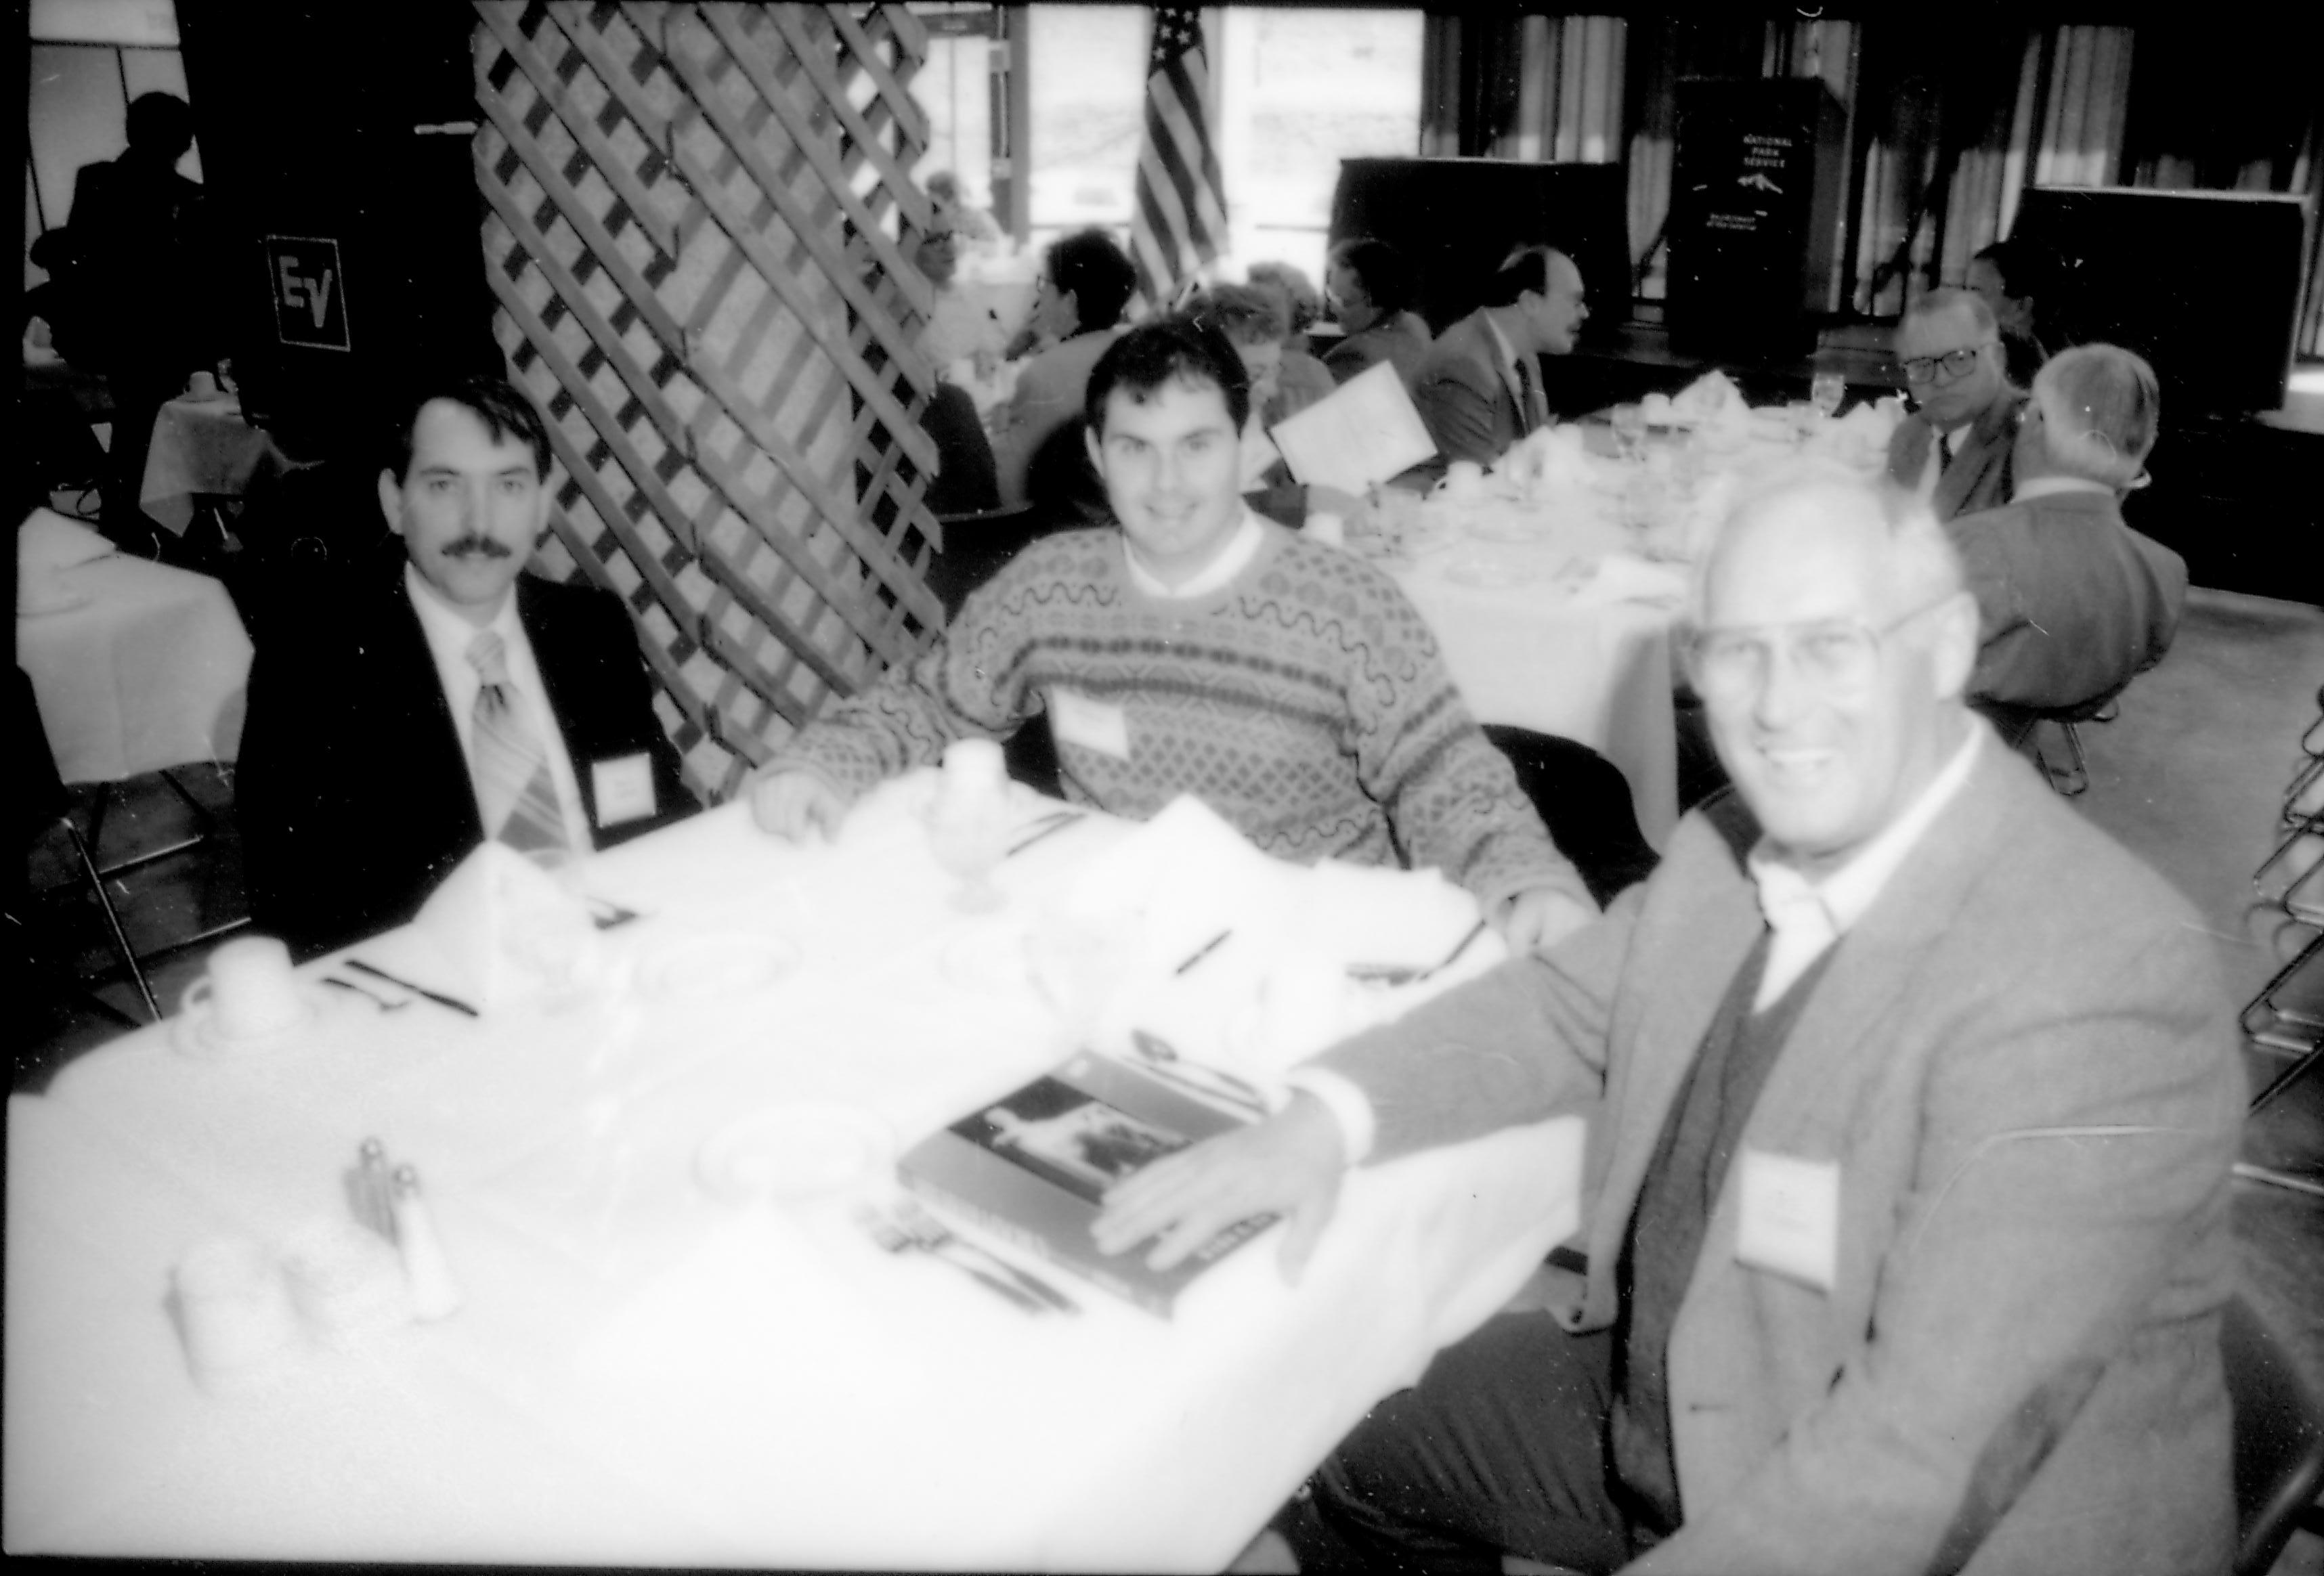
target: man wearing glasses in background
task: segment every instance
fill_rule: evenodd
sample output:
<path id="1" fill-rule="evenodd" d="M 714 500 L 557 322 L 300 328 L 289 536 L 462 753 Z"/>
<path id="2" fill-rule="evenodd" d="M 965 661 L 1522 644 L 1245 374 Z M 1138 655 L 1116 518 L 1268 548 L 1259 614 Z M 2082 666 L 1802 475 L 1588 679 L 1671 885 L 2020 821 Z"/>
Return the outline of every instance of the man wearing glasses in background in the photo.
<path id="1" fill-rule="evenodd" d="M 1504 1313 L 1439 1355 L 1416 1387 L 1382 1400 L 1276 1519 L 1302 1570 L 1499 1570 L 1503 1550 L 1576 1571 L 2180 1572 L 2224 1569 L 2233 1543 L 2227 1412 L 2217 1342 L 2235 1268 L 2227 1206 L 2244 1085 L 2207 935 L 2168 883 L 2070 809 L 1963 705 L 1979 622 L 1949 542 L 1924 511 L 1849 477 L 1811 471 L 1741 502 L 1700 574 L 1689 659 L 1734 788 L 1683 820 L 1654 876 L 1618 897 L 1600 921 L 1334 1047 L 1290 1075 L 1296 1093 L 1277 1117 L 1159 1162 L 1113 1190 L 1095 1229 L 1100 1248 L 1175 1259 L 1228 1223 L 1267 1210 L 1286 1216 L 1283 1262 L 1294 1272 L 1325 1228 L 1343 1170 L 1572 1110 L 1590 1113 L 1586 1286 L 1573 1306 Z"/>
<path id="2" fill-rule="evenodd" d="M 1967 290 L 1945 289 L 1929 292 L 1912 304 L 1898 328 L 1894 347 L 1915 408 L 1891 438 L 1887 474 L 1892 481 L 1925 501 L 1941 522 L 1960 513 L 1998 507 L 2010 498 L 2015 419 L 2026 394 L 2008 382 L 1997 323 L 1984 300 Z"/>

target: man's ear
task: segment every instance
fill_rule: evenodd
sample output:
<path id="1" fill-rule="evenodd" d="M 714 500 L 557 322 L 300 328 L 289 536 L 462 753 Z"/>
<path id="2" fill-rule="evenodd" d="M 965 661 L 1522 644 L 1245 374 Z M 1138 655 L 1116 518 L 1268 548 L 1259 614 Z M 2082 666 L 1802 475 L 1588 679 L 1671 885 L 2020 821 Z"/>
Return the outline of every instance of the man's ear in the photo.
<path id="1" fill-rule="evenodd" d="M 1939 698 L 1952 699 L 1964 696 L 1979 651 L 1980 615 L 1975 595 L 1965 589 L 1950 597 L 1929 613 L 1933 687 Z"/>
<path id="2" fill-rule="evenodd" d="M 401 489 L 399 480 L 392 470 L 383 468 L 379 475 L 377 485 L 379 502 L 389 530 L 399 536 L 403 535 L 403 523 L 401 518 Z"/>
<path id="3" fill-rule="evenodd" d="M 1084 425 L 1084 436 L 1087 453 L 1093 466 L 1101 477 L 1104 475 L 1102 456 L 1102 443 L 1098 432 Z"/>

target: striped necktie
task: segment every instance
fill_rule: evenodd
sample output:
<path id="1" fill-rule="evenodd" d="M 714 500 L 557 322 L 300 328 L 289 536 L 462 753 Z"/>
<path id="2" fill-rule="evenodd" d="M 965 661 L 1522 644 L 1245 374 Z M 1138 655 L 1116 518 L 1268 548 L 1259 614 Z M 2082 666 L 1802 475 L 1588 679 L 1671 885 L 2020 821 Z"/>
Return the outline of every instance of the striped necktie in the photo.
<path id="1" fill-rule="evenodd" d="M 568 846 L 562 810 L 544 744 L 511 694 L 504 644 L 497 634 L 488 630 L 479 633 L 466 654 L 482 679 L 474 711 L 474 756 L 480 805 L 488 834 L 521 852 L 565 849 Z"/>

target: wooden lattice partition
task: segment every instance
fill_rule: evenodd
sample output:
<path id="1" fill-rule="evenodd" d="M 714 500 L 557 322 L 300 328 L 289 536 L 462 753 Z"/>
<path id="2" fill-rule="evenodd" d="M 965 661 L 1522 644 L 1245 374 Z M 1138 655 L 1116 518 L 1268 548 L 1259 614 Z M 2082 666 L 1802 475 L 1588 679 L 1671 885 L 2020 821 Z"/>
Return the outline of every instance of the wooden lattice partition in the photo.
<path id="1" fill-rule="evenodd" d="M 558 468 L 551 537 L 537 567 L 559 578 L 585 575 L 622 593 L 639 619 L 664 719 L 699 786 L 720 796 L 834 695 L 850 693 L 930 640 L 943 615 L 920 575 L 937 530 L 922 501 L 935 454 L 918 419 L 933 379 L 909 342 L 930 306 L 929 286 L 908 260 L 929 216 L 908 175 L 927 141 L 926 118 L 907 90 L 927 51 L 926 32 L 904 6 L 478 3 L 476 174 L 488 207 L 484 236 L 500 342 L 515 373 L 547 410 Z"/>

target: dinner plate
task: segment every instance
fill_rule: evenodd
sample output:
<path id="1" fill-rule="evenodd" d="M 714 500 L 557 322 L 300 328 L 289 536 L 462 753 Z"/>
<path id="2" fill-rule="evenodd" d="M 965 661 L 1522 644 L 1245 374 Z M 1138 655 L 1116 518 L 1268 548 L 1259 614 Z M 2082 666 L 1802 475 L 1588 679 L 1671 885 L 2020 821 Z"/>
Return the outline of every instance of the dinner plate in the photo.
<path id="1" fill-rule="evenodd" d="M 186 1003 L 171 1020 L 171 1044 L 182 1054 L 208 1061 L 264 1053 L 284 1047 L 312 1028 L 326 1009 L 330 999 L 318 983 L 302 982 L 297 988 L 299 1013 L 279 1028 L 262 1034 L 238 1036 L 224 1033 L 217 1023 L 215 1003 L 209 999 Z"/>
<path id="2" fill-rule="evenodd" d="M 696 1154 L 694 1171 L 698 1185 L 720 1203 L 743 1206 L 765 1201 L 797 1201 L 837 1194 L 883 1173 L 894 1155 L 894 1137 L 886 1121 L 862 1108 L 832 1101 L 800 1101 L 762 1109 L 724 1126 L 704 1141 Z"/>
<path id="3" fill-rule="evenodd" d="M 786 976 L 798 963 L 798 948 L 782 937 L 761 933 L 738 932 L 670 937 L 653 945 L 638 961 L 634 976 L 640 989 L 649 996 L 664 999 L 736 995 L 762 988 Z"/>

